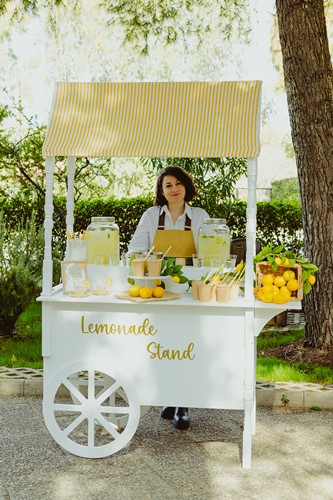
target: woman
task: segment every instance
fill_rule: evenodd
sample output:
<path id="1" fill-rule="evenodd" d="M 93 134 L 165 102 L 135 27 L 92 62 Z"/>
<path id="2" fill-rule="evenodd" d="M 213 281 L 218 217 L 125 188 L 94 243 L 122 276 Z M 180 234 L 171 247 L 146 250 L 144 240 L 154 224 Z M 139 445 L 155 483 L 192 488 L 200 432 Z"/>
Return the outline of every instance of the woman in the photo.
<path id="1" fill-rule="evenodd" d="M 200 208 L 191 206 L 187 203 L 198 194 L 191 176 L 179 166 L 168 166 L 161 171 L 157 179 L 154 206 L 149 208 L 142 216 L 128 248 L 129 252 L 148 251 L 154 244 L 154 252 L 164 252 L 171 246 L 167 256 L 185 259 L 190 258 L 197 250 L 199 230 L 203 223 L 203 219 L 209 217 L 206 211 Z M 172 420 L 174 428 L 183 430 L 189 428 L 190 421 L 187 407 L 163 407 L 160 417 Z"/>
<path id="2" fill-rule="evenodd" d="M 149 208 L 142 216 L 128 248 L 129 252 L 148 251 L 154 243 L 154 252 L 165 252 L 171 246 L 167 256 L 182 258 L 192 258 L 192 254 L 196 252 L 199 230 L 203 223 L 203 219 L 209 217 L 206 211 L 200 208 L 191 206 L 187 203 L 198 194 L 191 176 L 179 166 L 168 166 L 161 171 L 157 179 L 154 206 Z"/>

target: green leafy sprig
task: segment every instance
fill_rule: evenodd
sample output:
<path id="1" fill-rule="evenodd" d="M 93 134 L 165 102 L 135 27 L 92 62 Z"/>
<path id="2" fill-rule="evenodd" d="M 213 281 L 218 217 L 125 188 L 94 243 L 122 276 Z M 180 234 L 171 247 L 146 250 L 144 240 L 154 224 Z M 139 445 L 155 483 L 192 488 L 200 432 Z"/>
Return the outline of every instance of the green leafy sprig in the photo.
<path id="1" fill-rule="evenodd" d="M 308 294 L 311 290 L 312 286 L 308 280 L 310 276 L 314 273 L 318 271 L 318 267 L 314 264 L 309 262 L 307 258 L 298 256 L 295 253 L 285 250 L 283 244 L 275 247 L 271 246 L 267 246 L 263 247 L 261 251 L 255 256 L 254 261 L 254 266 L 255 268 L 257 263 L 267 260 L 271 265 L 273 272 L 277 270 L 279 266 L 275 260 L 278 256 L 281 260 L 284 266 L 287 261 L 288 267 L 293 267 L 295 263 L 300 265 L 302 269 L 303 293 Z"/>

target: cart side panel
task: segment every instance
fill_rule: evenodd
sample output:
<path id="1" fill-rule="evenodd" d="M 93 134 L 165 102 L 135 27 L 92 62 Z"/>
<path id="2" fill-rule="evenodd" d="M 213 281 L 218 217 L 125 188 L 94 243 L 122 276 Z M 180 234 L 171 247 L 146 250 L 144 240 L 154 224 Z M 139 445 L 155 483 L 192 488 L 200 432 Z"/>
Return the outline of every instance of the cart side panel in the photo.
<path id="1" fill-rule="evenodd" d="M 179 308 L 166 307 L 145 309 L 133 307 L 126 311 L 117 309 L 115 305 L 108 305 L 108 310 L 96 304 L 87 304 L 84 310 L 78 305 L 63 304 L 59 305 L 51 304 L 52 353 L 44 359 L 44 374 L 46 383 L 60 369 L 79 360 L 100 360 L 101 366 L 107 364 L 110 368 L 110 373 L 123 374 L 134 386 L 141 405 L 164 405 L 198 407 L 243 409 L 244 375 L 244 314 L 242 310 L 230 309 L 230 313 L 219 314 L 216 309 L 203 313 L 202 309 L 197 311 Z"/>

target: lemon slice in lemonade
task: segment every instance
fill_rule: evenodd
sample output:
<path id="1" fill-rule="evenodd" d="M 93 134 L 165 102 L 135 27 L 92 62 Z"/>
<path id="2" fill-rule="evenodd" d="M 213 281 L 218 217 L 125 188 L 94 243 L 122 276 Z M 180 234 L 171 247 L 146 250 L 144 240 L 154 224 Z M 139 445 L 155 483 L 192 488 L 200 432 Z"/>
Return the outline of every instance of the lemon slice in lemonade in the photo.
<path id="1" fill-rule="evenodd" d="M 215 238 L 215 242 L 217 245 L 221 245 L 223 241 L 221 237 L 217 236 Z"/>

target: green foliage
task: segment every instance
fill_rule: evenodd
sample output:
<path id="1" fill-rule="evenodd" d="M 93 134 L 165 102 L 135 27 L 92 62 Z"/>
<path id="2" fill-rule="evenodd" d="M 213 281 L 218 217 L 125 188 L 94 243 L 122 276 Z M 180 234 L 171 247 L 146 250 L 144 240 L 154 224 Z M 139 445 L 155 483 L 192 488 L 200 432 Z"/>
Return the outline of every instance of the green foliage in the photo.
<path id="1" fill-rule="evenodd" d="M 43 368 L 42 349 L 42 304 L 33 300 L 21 315 L 16 323 L 16 332 L 13 337 L 4 339 L 0 342 L 0 366 L 17 367 L 29 367 L 37 369 Z"/>
<path id="2" fill-rule="evenodd" d="M 0 213 L 0 301 L 1 305 L 0 314 L 0 330 L 7 335 L 13 334 L 15 324 L 18 318 L 40 289 L 41 281 L 42 258 L 43 252 L 43 236 L 41 230 L 36 230 L 36 225 L 33 217 L 26 225 L 17 224 L 16 230 L 8 231 L 2 215 Z"/>
<path id="3" fill-rule="evenodd" d="M 45 160 L 42 154 L 42 147 L 46 132 L 46 126 L 38 124 L 35 119 L 25 115 L 21 104 L 13 101 L 11 108 L 0 105 L 0 195 L 4 196 L 13 195 L 18 195 L 22 198 L 26 198 L 32 201 L 36 199 L 38 204 L 44 204 L 45 196 Z M 111 159 L 98 158 L 94 159 L 84 158 L 77 158 L 74 179 L 74 200 L 76 201 L 84 197 L 98 196 L 103 197 L 113 185 L 114 177 L 110 171 Z M 66 159 L 62 157 L 57 157 L 54 172 L 54 191 L 55 195 L 65 196 L 67 187 Z M 58 215 L 65 219 L 64 215 L 55 204 Z M 14 121 L 14 125 L 8 123 L 8 118 Z"/>
<path id="4" fill-rule="evenodd" d="M 163 260 L 162 263 L 161 276 L 169 276 L 173 277 L 177 276 L 179 279 L 179 283 L 182 284 L 186 283 L 189 281 L 183 273 L 182 266 L 183 265 L 176 265 L 175 262 L 176 258 L 169 258 Z"/>
<path id="5" fill-rule="evenodd" d="M 170 2 L 166 0 L 132 0 L 128 3 L 121 0 L 101 0 L 107 12 L 109 25 L 120 23 L 124 30 L 124 42 L 130 42 L 135 48 L 140 49 L 143 54 L 147 54 L 149 50 L 149 42 L 155 39 L 166 45 L 175 43 L 179 40 L 184 41 L 194 36 L 198 39 L 198 44 L 202 41 L 206 33 L 213 29 L 219 29 L 224 39 L 229 40 L 235 31 L 239 38 L 247 39 L 249 28 L 249 20 L 246 0 L 221 0 L 217 2 L 206 0 L 197 0 L 196 2 L 177 0 Z"/>
<path id="6" fill-rule="evenodd" d="M 276 201 L 293 202 L 300 203 L 300 192 L 299 183 L 297 177 L 293 178 L 289 178 L 278 180 L 272 182 L 272 187 L 271 200 Z"/>
<path id="7" fill-rule="evenodd" d="M 287 251 L 300 253 L 303 247 L 302 218 L 300 206 L 294 203 L 272 202 L 258 202 L 257 207 L 257 237 L 263 245 L 277 246 L 283 244 Z M 128 244 L 144 211 L 152 205 L 153 201 L 152 197 L 123 198 L 119 199 L 112 197 L 105 200 L 99 199 L 94 199 L 78 201 L 75 206 L 75 231 L 79 231 L 87 228 L 91 221 L 91 216 L 114 216 L 116 221 L 120 228 L 121 251 L 126 250 Z M 31 218 L 32 211 L 36 213 L 36 222 L 38 227 L 42 227 L 44 218 L 44 206 L 37 200 L 26 199 L 19 195 L 9 198 L 0 198 L 0 211 L 3 211 L 7 227 L 14 229 L 17 219 L 25 223 Z M 230 228 L 232 238 L 244 237 L 246 233 L 246 202 L 238 200 L 232 203 L 227 223 Z M 57 209 L 54 214 L 54 242 L 58 247 L 58 253 L 64 251 L 65 241 L 65 224 L 64 217 L 58 214 L 65 214 L 66 200 L 62 197 L 55 197 Z M 201 206 L 213 217 L 218 217 L 220 212 L 209 211 L 213 205 L 206 206 L 203 200 Z M 195 205 L 199 205 L 195 200 Z"/>
<path id="8" fill-rule="evenodd" d="M 283 244 L 286 249 L 299 254 L 303 248 L 302 212 L 299 204 L 294 203 L 274 202 L 257 202 L 257 238 L 261 241 L 262 245 L 270 245 L 277 246 Z M 237 200 L 232 206 L 230 216 L 228 219 L 228 224 L 231 230 L 232 238 L 245 237 L 246 231 L 246 202 Z"/>
<path id="9" fill-rule="evenodd" d="M 278 381 L 293 382 L 306 382 L 322 384 L 332 384 L 333 380 L 333 370 L 328 367 L 319 366 L 314 364 L 304 364 L 301 366 L 297 366 L 291 365 L 286 361 L 273 357 L 264 358 L 260 357 L 257 360 L 256 378 L 260 381 L 265 381 L 274 382 Z"/>
<path id="10" fill-rule="evenodd" d="M 195 180 L 195 184 L 199 192 L 199 196 L 195 199 L 194 204 L 203 208 L 209 213 L 211 217 L 228 218 L 232 203 L 235 199 L 235 186 L 238 179 L 247 172 L 247 163 L 245 159 L 239 158 L 152 158 L 148 159 L 143 159 L 142 161 L 146 167 L 152 165 L 156 173 L 166 166 L 171 165 L 178 165 L 192 175 Z"/>
<path id="11" fill-rule="evenodd" d="M 275 262 L 276 257 L 281 257 L 282 265 L 285 264 L 286 260 L 288 261 L 288 266 L 293 267 L 295 263 L 300 265 L 302 269 L 302 273 L 303 289 L 304 294 L 308 294 L 311 290 L 312 287 L 308 280 L 311 275 L 318 271 L 318 267 L 314 264 L 309 262 L 307 258 L 299 256 L 292 252 L 286 251 L 282 245 L 274 247 L 272 245 L 264 246 L 260 252 L 256 256 L 254 260 L 254 265 L 262 261 L 266 261 L 270 263 L 273 270 L 276 271 L 279 265 Z"/>

